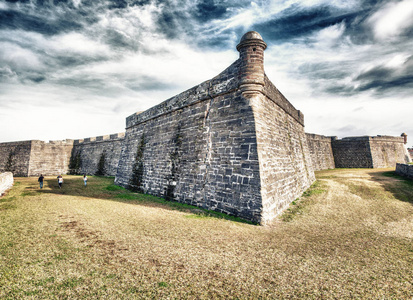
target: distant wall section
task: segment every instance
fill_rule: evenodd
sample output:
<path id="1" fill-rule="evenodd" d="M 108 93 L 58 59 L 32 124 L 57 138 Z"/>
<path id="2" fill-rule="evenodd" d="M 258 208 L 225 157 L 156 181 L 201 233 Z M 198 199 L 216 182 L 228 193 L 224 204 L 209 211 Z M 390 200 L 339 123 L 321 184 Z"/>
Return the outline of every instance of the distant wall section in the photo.
<path id="1" fill-rule="evenodd" d="M 114 134 L 87 138 L 79 140 L 75 140 L 71 156 L 71 164 L 70 168 L 73 173 L 94 175 L 98 172 L 100 164 L 101 163 L 103 167 L 103 175 L 112 176 L 116 175 L 118 165 L 125 133 L 118 133 Z"/>
<path id="2" fill-rule="evenodd" d="M 14 176 L 28 176 L 30 159 L 31 147 L 32 141 L 21 141 L 17 142 L 0 143 L 0 172 L 12 172 Z"/>
<path id="3" fill-rule="evenodd" d="M 397 163 L 395 173 L 399 175 L 407 177 L 411 179 L 413 179 L 413 165 L 403 164 Z"/>
<path id="4" fill-rule="evenodd" d="M 413 148 L 408 148 L 407 150 L 410 157 L 411 161 L 413 161 Z"/>
<path id="5" fill-rule="evenodd" d="M 53 141 L 46 142 L 42 141 L 35 140 L 31 142 L 31 147 L 29 168 L 28 172 L 28 176 L 39 176 L 40 174 L 47 175 L 52 175 L 67 174 L 68 170 L 69 162 L 73 145 L 73 140 Z"/>
<path id="6" fill-rule="evenodd" d="M 332 147 L 335 164 L 335 168 L 373 168 L 373 163 L 370 148 L 369 139 L 368 135 L 364 137 L 349 137 L 341 139 L 332 139 Z"/>
<path id="7" fill-rule="evenodd" d="M 397 163 L 406 163 L 410 161 L 405 147 L 404 146 L 404 140 L 402 137 L 382 136 L 368 137 L 370 136 L 363 136 L 361 137 L 349 137 L 341 139 L 333 139 L 332 144 L 333 154 L 336 168 L 378 168 L 395 167 Z"/>
<path id="8" fill-rule="evenodd" d="M 335 165 L 332 147 L 332 137 L 328 137 L 321 135 L 306 133 L 306 137 L 309 150 L 314 171 L 330 169 L 334 169 Z"/>
<path id="9" fill-rule="evenodd" d="M 410 162 L 410 158 L 404 146 L 404 137 L 382 136 L 369 137 L 369 141 L 372 155 L 373 168 L 381 168 L 396 167 L 396 163 L 406 163 Z"/>

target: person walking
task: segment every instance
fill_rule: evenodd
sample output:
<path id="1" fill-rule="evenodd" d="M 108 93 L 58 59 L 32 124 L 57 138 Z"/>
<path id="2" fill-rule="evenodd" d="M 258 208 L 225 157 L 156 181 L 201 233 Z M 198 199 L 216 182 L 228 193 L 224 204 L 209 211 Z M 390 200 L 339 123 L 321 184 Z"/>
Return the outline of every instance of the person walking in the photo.
<path id="1" fill-rule="evenodd" d="M 84 174 L 83 179 L 85 187 L 87 186 L 87 182 L 88 178 L 87 178 L 86 174 Z"/>
<path id="2" fill-rule="evenodd" d="M 59 188 L 61 188 L 63 183 L 63 179 L 62 175 L 60 175 L 56 178 L 58 179 Z"/>
<path id="3" fill-rule="evenodd" d="M 43 187 L 43 184 L 44 178 L 42 174 L 41 174 L 39 178 L 38 177 L 38 181 L 40 185 L 40 189 L 44 188 Z"/>

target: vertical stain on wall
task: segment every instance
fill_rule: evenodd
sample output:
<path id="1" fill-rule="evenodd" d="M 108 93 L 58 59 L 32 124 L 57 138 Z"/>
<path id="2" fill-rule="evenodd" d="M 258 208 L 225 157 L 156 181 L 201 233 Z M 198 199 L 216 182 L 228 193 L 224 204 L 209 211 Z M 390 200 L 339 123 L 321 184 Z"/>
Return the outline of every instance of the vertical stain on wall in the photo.
<path id="1" fill-rule="evenodd" d="M 167 186 L 164 193 L 165 200 L 173 200 L 175 195 L 174 194 L 175 189 L 178 181 L 179 181 L 180 172 L 181 152 L 182 141 L 183 137 L 181 133 L 181 124 L 179 123 L 176 130 L 172 141 L 173 143 L 172 151 L 169 153 L 170 163 L 170 173 L 167 177 Z"/>
<path id="2" fill-rule="evenodd" d="M 129 185 L 129 189 L 139 192 L 143 192 L 142 185 L 143 178 L 144 172 L 144 160 L 145 140 L 145 136 L 143 132 L 138 145 L 134 166 L 133 164 L 132 174 Z"/>

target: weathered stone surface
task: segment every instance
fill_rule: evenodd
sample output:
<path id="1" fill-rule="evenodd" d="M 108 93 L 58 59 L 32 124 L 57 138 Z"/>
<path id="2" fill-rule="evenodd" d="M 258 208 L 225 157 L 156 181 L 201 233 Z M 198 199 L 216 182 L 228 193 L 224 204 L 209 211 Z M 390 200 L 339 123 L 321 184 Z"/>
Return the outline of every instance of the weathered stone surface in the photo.
<path id="1" fill-rule="evenodd" d="M 27 176 L 39 176 L 40 174 L 47 175 L 52 175 L 67 174 L 69 162 L 73 145 L 73 140 L 53 141 L 45 142 L 36 140 L 31 142 L 30 162 Z"/>
<path id="2" fill-rule="evenodd" d="M 395 167 L 397 163 L 403 163 L 410 162 L 405 148 L 404 147 L 404 140 L 402 137 L 380 136 L 371 137 L 367 136 L 363 137 L 351 137 L 340 139 L 342 140 L 333 139 L 332 144 L 333 153 L 335 161 L 335 166 L 338 168 L 376 168 Z"/>
<path id="3" fill-rule="evenodd" d="M 237 48 L 240 53 L 239 59 L 219 75 L 159 104 L 143 112 L 136 113 L 126 118 L 126 133 L 92 137 L 79 140 L 52 141 L 48 143 L 37 141 L 0 143 L 0 171 L 12 171 L 15 176 L 29 176 L 65 174 L 70 170 L 78 173 L 116 175 L 115 183 L 125 187 L 193 205 L 234 215 L 263 224 L 270 222 L 279 214 L 315 180 L 314 171 L 339 167 L 375 168 L 395 166 L 396 162 L 408 162 L 409 156 L 403 144 L 408 137 L 358 137 L 339 139 L 304 133 L 304 115 L 290 103 L 266 76 L 264 70 L 264 51 L 267 46 L 258 33 L 250 32 L 243 36 Z"/>
<path id="4" fill-rule="evenodd" d="M 76 172 L 80 174 L 89 174 L 93 175 L 97 173 L 99 168 L 99 163 L 102 159 L 104 162 L 104 172 L 100 175 L 115 176 L 116 174 L 125 133 L 121 133 L 108 135 L 95 137 L 91 137 L 80 140 L 75 140 L 72 152 L 72 161 L 76 156 L 80 157 L 80 167 Z"/>
<path id="5" fill-rule="evenodd" d="M 18 142 L 9 142 L 0 144 L 0 172 L 12 172 L 14 176 L 28 176 L 29 170 L 30 157 L 31 149 L 31 145 L 32 141 L 22 141 Z"/>
<path id="6" fill-rule="evenodd" d="M 4 172 L 6 173 L 0 173 L 0 197 L 9 189 L 13 186 L 13 173 L 9 172 Z"/>
<path id="7" fill-rule="evenodd" d="M 331 169 L 335 168 L 334 158 L 331 143 L 332 137 L 328 137 L 309 133 L 306 133 L 306 137 L 311 157 L 312 164 L 314 171 Z"/>
<path id="8" fill-rule="evenodd" d="M 409 155 L 411 160 L 413 160 L 413 148 L 408 148 L 407 151 L 408 149 L 408 153 Z"/>
<path id="9" fill-rule="evenodd" d="M 407 177 L 411 179 L 413 179 L 413 165 L 403 164 L 397 163 L 396 166 L 396 171 L 395 169 L 396 174 Z"/>
<path id="10" fill-rule="evenodd" d="M 243 38 L 237 48 L 240 52 L 240 58 L 218 76 L 178 95 L 144 112 L 127 117 L 127 129 L 115 183 L 123 186 L 170 199 L 242 217 L 263 224 L 269 222 L 306 189 L 315 180 L 303 126 L 303 115 L 293 107 L 266 77 L 263 68 L 263 53 L 266 46 L 258 34 L 250 34 Z"/>
<path id="11" fill-rule="evenodd" d="M 34 141 L 29 141 L 5 143 L 0 143 L 0 171 L 8 171 L 12 172 L 14 176 L 36 176 L 41 174 L 45 175 L 66 174 L 68 168 L 68 164 L 73 143 L 73 140 L 43 142 L 45 141 L 32 140 Z"/>
<path id="12" fill-rule="evenodd" d="M 372 155 L 373 163 L 373 168 L 379 168 L 396 167 L 396 163 L 407 163 L 411 161 L 404 145 L 404 137 L 382 136 L 373 136 L 375 137 L 370 137 L 369 141 Z"/>

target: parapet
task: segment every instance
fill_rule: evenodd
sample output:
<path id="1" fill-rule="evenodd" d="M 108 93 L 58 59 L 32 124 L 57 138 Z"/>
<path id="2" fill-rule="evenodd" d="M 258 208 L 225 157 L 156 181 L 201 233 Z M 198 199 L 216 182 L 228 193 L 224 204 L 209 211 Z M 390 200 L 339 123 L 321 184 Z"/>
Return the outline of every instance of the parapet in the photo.
<path id="1" fill-rule="evenodd" d="M 74 140 L 74 145 L 77 145 L 85 143 L 104 142 L 110 141 L 123 139 L 125 137 L 125 133 L 124 132 L 122 133 L 118 133 L 100 136 L 94 137 L 90 137 L 82 139 L 78 139 Z"/>

